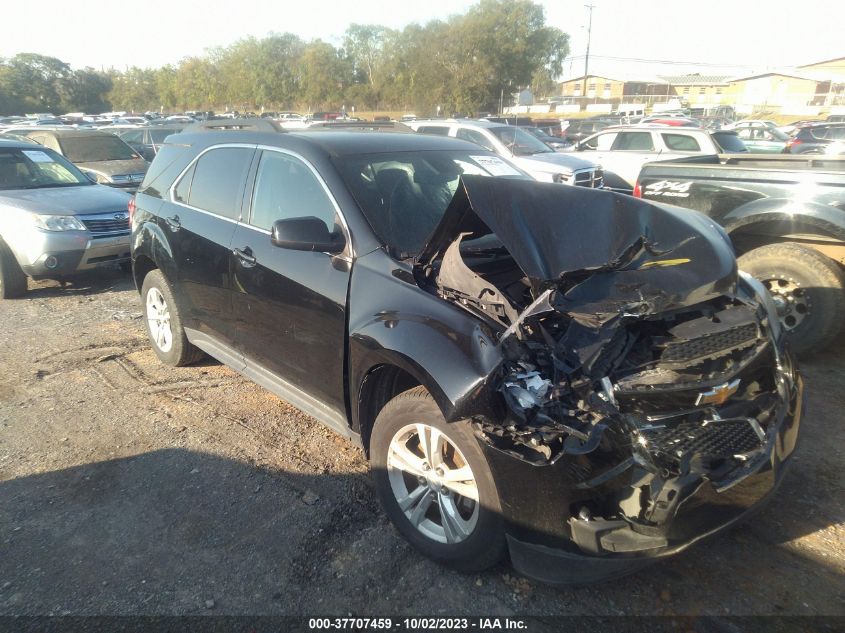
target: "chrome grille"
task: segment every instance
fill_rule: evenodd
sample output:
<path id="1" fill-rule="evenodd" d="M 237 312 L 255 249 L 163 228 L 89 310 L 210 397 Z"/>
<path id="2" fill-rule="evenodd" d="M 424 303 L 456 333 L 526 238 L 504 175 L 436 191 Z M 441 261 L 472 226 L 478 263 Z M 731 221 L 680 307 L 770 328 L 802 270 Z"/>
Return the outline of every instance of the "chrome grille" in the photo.
<path id="1" fill-rule="evenodd" d="M 585 170 L 579 170 L 574 173 L 573 184 L 577 186 L 581 186 L 593 188 L 599 188 L 603 186 L 603 171 L 600 169 L 587 169 Z"/>
<path id="2" fill-rule="evenodd" d="M 130 230 L 130 226 L 127 212 L 121 211 L 117 212 L 93 215 L 79 216 L 79 218 L 94 237 L 110 237 L 129 234 Z"/>

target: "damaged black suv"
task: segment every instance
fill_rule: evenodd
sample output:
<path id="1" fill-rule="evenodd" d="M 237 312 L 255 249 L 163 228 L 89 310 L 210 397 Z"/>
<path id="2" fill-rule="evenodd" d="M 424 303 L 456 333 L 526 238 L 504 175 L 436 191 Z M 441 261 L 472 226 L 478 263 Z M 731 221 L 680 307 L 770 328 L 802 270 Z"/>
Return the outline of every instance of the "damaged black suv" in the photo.
<path id="1" fill-rule="evenodd" d="M 207 352 L 365 448 L 385 511 L 405 538 L 430 557 L 461 570 L 483 570 L 508 553 L 518 571 L 547 582 L 584 582 L 628 572 L 683 548 L 740 520 L 776 488 L 797 441 L 803 386 L 784 344 L 775 308 L 762 285 L 737 270 L 734 253 L 723 231 L 702 215 L 611 193 L 534 182 L 501 158 L 464 141 L 421 135 L 332 131 L 264 132 L 251 122 L 223 132 L 200 127 L 169 138 L 156 157 L 132 207 L 132 261 L 153 348 L 163 362 L 184 366 Z"/>

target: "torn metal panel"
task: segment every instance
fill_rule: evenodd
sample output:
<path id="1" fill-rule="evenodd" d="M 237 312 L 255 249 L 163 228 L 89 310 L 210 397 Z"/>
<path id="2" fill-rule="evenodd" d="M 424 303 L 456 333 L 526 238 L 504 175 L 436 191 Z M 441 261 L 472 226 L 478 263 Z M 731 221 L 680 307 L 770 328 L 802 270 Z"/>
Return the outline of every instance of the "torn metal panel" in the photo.
<path id="1" fill-rule="evenodd" d="M 585 500 L 569 524 L 574 542 L 611 552 L 664 546 L 677 509 L 707 481 L 716 489 L 732 486 L 750 473 L 749 464 L 759 459 L 785 406 L 777 345 L 767 324 L 771 310 L 738 279 L 733 251 L 723 232 L 701 215 L 615 195 L 513 181 L 464 176 L 448 210 L 416 262 L 421 275 L 445 299 L 498 323 L 501 361 L 484 384 L 502 403 L 499 416 L 474 415 L 476 435 L 492 448 L 536 467 L 561 465 Z"/>
<path id="2" fill-rule="evenodd" d="M 463 175 L 451 204 L 417 259 L 423 267 L 437 260 L 462 232 L 474 238 L 494 234 L 529 280 L 538 286 L 566 278 L 568 289 L 591 276 L 595 280 L 566 299 L 571 306 L 596 304 L 598 313 L 618 312 L 618 308 L 628 303 L 654 302 L 653 311 L 669 309 L 705 300 L 733 290 L 736 282 L 736 265 L 731 245 L 720 229 L 702 215 L 607 192 L 583 191 L 539 183 Z M 578 312 L 588 313 L 597 311 L 591 308 Z M 613 304 L 602 309 L 603 301 Z"/>

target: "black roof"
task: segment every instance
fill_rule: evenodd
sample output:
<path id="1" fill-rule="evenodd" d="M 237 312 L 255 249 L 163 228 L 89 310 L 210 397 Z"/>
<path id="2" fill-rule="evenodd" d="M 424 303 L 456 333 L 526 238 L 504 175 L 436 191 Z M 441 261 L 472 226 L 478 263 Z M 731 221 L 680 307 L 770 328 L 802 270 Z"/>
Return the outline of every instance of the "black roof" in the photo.
<path id="1" fill-rule="evenodd" d="M 315 131 L 311 132 L 297 130 L 288 134 L 302 138 L 334 155 L 346 155 L 388 152 L 462 149 L 484 151 L 476 144 L 452 138 L 432 135 L 382 132 L 355 132 Z"/>
<path id="2" fill-rule="evenodd" d="M 29 141 L 22 141 L 10 139 L 6 137 L 0 139 L 0 149 L 15 149 L 38 150 L 45 149 L 41 146 Z"/>
<path id="3" fill-rule="evenodd" d="M 202 147 L 227 143 L 239 143 L 263 145 L 293 149 L 302 152 L 321 150 L 326 154 L 336 156 L 389 152 L 451 150 L 470 150 L 487 153 L 487 151 L 472 143 L 452 138 L 414 133 L 343 131 L 316 130 L 312 131 L 298 129 L 281 132 L 242 130 L 212 131 L 198 132 L 194 129 L 186 129 L 181 133 L 168 138 L 168 142 L 174 144 L 195 145 Z"/>

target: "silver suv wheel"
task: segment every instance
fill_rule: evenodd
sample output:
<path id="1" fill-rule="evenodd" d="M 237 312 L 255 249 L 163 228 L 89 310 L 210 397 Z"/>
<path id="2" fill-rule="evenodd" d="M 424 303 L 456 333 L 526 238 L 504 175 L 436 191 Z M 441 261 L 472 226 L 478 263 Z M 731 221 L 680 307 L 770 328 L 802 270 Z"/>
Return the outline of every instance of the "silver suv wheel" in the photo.
<path id="1" fill-rule="evenodd" d="M 166 353 L 172 349 L 173 343 L 173 334 L 171 326 L 170 312 L 166 301 L 163 295 L 159 289 L 155 287 L 149 287 L 146 297 L 146 316 L 152 340 L 161 352 Z"/>
<path id="2" fill-rule="evenodd" d="M 425 536 L 437 542 L 451 544 L 458 543 L 468 538 L 476 527 L 479 514 L 479 492 L 475 477 L 467 460 L 452 440 L 439 430 L 429 425 L 419 423 L 404 426 L 395 434 L 390 443 L 387 458 L 387 472 L 392 491 L 398 505 L 413 526 Z"/>

